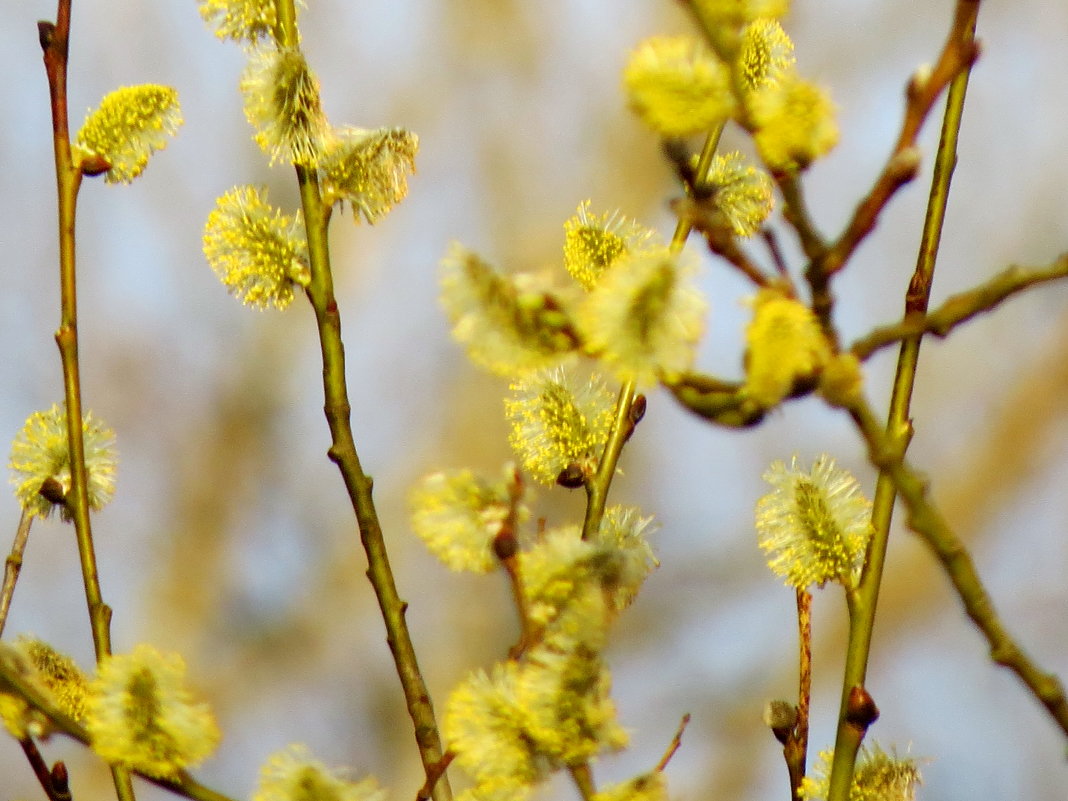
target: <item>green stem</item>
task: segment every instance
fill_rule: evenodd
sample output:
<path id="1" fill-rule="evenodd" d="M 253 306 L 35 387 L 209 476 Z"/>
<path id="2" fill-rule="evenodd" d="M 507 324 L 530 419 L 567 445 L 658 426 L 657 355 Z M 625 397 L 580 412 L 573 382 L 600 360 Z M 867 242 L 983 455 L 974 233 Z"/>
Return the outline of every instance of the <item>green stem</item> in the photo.
<path id="1" fill-rule="evenodd" d="M 725 125 L 725 121 L 708 133 L 704 143 L 694 171 L 695 181 L 695 188 L 699 188 L 702 183 L 706 180 Z M 683 217 L 679 219 L 669 246 L 672 253 L 680 253 L 692 229 L 692 225 L 688 218 Z"/>
<path id="2" fill-rule="evenodd" d="M 431 793 L 435 801 L 450 801 L 452 795 L 447 776 L 439 770 L 443 754 L 440 736 L 429 693 L 421 673 L 405 618 L 407 604 L 399 597 L 372 494 L 373 481 L 363 470 L 356 449 L 351 427 L 340 316 L 334 294 L 327 235 L 330 211 L 323 203 L 317 176 L 313 169 L 297 165 L 296 169 L 308 241 L 311 278 L 307 293 L 315 314 L 323 362 L 324 410 L 332 439 L 328 454 L 339 469 L 355 513 L 362 545 L 368 560 L 368 574 L 384 620 L 388 643 L 401 684 L 427 781 L 436 776 Z M 293 0 L 276 0 L 280 44 L 296 48 L 299 41 Z"/>
<path id="3" fill-rule="evenodd" d="M 855 760 L 867 729 L 867 725 L 859 725 L 850 713 L 850 705 L 856 691 L 864 688 L 879 591 L 882 577 L 896 492 L 896 482 L 888 470 L 880 468 L 873 502 L 872 521 L 874 531 L 858 586 L 847 594 L 850 622 L 837 733 L 827 801 L 847 801 L 852 783 Z M 924 314 L 927 310 L 940 238 L 943 227 L 970 69 L 966 67 L 954 77 L 949 90 L 916 267 L 906 296 L 905 314 Z M 902 340 L 884 440 L 895 461 L 900 464 L 912 435 L 909 411 L 922 336 L 915 336 Z M 972 16 L 972 25 L 962 40 L 969 45 L 974 35 L 974 20 Z"/>
<path id="4" fill-rule="evenodd" d="M 58 0 L 55 25 L 45 22 L 37 24 L 49 87 L 53 126 L 53 139 L 57 186 L 61 305 L 61 321 L 55 337 L 61 356 L 66 410 L 71 484 L 66 503 L 74 524 L 96 658 L 99 663 L 111 653 L 110 628 L 111 610 L 104 602 L 101 593 L 89 515 L 88 487 L 82 426 L 83 416 L 78 352 L 75 253 L 76 200 L 83 175 L 72 159 L 69 134 L 67 84 L 71 0 Z M 112 767 L 112 774 L 118 798 L 122 801 L 135 801 L 129 772 L 122 768 Z"/>
<path id="5" fill-rule="evenodd" d="M 61 305 L 61 324 L 55 335 L 62 362 L 71 468 L 71 485 L 67 498 L 67 507 L 74 522 L 96 654 L 98 661 L 110 653 L 110 610 L 102 601 L 90 524 L 82 422 L 82 412 L 77 331 L 77 305 L 75 255 L 75 230 L 76 202 L 82 174 L 72 161 L 67 115 L 66 81 L 70 10 L 70 0 L 59 0 L 56 25 L 41 23 L 39 27 L 50 91 L 53 125 L 53 139 L 57 183 Z"/>
<path id="6" fill-rule="evenodd" d="M 596 473 L 586 484 L 587 504 L 582 533 L 582 539 L 589 539 L 598 529 L 603 518 L 608 493 L 623 447 L 633 430 L 634 423 L 631 417 L 631 409 L 636 393 L 635 382 L 626 382 L 621 388 L 618 396 L 614 421 Z M 706 179 L 724 126 L 722 122 L 707 135 L 694 172 L 697 186 Z M 669 247 L 672 253 L 680 252 L 693 227 L 688 218 L 679 218 Z"/>
<path id="7" fill-rule="evenodd" d="M 574 783 L 583 801 L 592 801 L 596 793 L 596 788 L 593 777 L 591 768 L 588 762 L 585 762 L 580 765 L 570 766 L 568 769 Z"/>
<path id="8" fill-rule="evenodd" d="M 599 529 L 604 514 L 609 490 L 622 450 L 629 435 L 633 430 L 633 422 L 631 418 L 631 409 L 635 396 L 635 382 L 629 381 L 621 387 L 617 400 L 615 417 L 595 475 L 587 483 L 587 504 L 582 533 L 583 540 L 590 539 Z"/>

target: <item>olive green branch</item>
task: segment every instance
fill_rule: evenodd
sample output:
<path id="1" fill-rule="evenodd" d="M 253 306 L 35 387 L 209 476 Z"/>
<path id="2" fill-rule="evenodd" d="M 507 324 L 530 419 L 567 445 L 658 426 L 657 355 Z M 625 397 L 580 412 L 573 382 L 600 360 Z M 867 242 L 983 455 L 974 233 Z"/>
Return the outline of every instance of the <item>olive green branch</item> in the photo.
<path id="1" fill-rule="evenodd" d="M 922 538 L 942 565 L 969 616 L 988 642 L 992 661 L 1013 671 L 1049 713 L 1064 734 L 1068 737 L 1068 700 L 1062 683 L 1056 675 L 1043 671 L 1027 654 L 1008 630 L 994 607 L 993 601 L 983 585 L 967 548 L 953 530 L 931 498 L 929 483 L 905 460 L 900 452 L 889 440 L 866 402 L 860 401 L 848 410 L 867 444 L 871 460 L 883 470 L 906 505 L 908 526 Z"/>
<path id="2" fill-rule="evenodd" d="M 101 592 L 89 514 L 88 483 L 83 435 L 82 401 L 78 352 L 75 250 L 75 226 L 77 197 L 83 173 L 72 158 L 69 130 L 67 87 L 71 0 L 58 0 L 55 23 L 44 21 L 38 22 L 38 32 L 49 89 L 57 188 L 59 256 L 61 303 L 61 321 L 55 337 L 61 358 L 66 411 L 71 485 L 65 501 L 74 525 L 96 659 L 98 663 L 111 653 L 110 626 L 112 611 L 104 601 Z M 113 765 L 112 774 L 119 801 L 133 801 L 134 794 L 128 770 Z"/>
<path id="3" fill-rule="evenodd" d="M 914 77 L 909 90 L 909 107 L 903 129 L 886 169 L 867 199 L 859 205 L 857 215 L 839 242 L 847 256 L 874 224 L 876 215 L 900 184 L 892 169 L 895 162 L 903 177 L 907 171 L 918 130 L 936 97 L 941 93 L 943 79 L 950 82 L 916 265 L 905 297 L 905 316 L 927 312 L 952 176 L 957 159 L 957 145 L 969 77 L 977 52 L 974 37 L 978 2 L 963 0 L 957 4 L 954 22 L 937 66 L 925 80 Z M 872 511 L 873 536 L 869 544 L 858 586 L 847 593 L 849 629 L 837 731 L 828 791 L 828 801 L 847 801 L 851 791 L 856 757 L 869 725 L 878 715 L 878 710 L 864 686 L 897 486 L 884 466 L 877 464 L 879 471 Z M 902 340 L 885 431 L 875 428 L 898 461 L 903 462 L 912 433 L 909 410 L 922 338 L 921 334 Z M 815 295 L 822 280 L 829 279 L 830 272 L 815 273 L 810 269 L 808 275 Z"/>
<path id="4" fill-rule="evenodd" d="M 622 386 L 618 395 L 614 419 L 595 474 L 586 482 L 587 504 L 582 533 L 583 539 L 589 539 L 598 529 L 604 514 L 609 488 L 624 446 L 644 412 L 644 397 L 637 394 L 634 382 L 628 381 Z M 725 123 L 721 123 L 707 135 L 691 177 L 680 177 L 688 196 L 695 197 L 700 194 L 702 183 L 706 181 Z M 669 245 L 672 254 L 681 251 L 693 226 L 690 217 L 681 214 Z M 670 155 L 676 143 L 665 142 L 665 149 Z M 677 165 L 687 163 L 689 158 L 672 158 Z M 636 403 L 641 403 L 640 408 L 636 408 Z"/>
<path id="5" fill-rule="evenodd" d="M 361 541 L 368 560 L 367 572 L 383 617 L 389 646 L 411 719 L 427 782 L 436 777 L 430 792 L 435 801 L 450 801 L 451 791 L 447 777 L 440 769 L 443 754 L 440 736 L 429 693 L 421 673 L 405 618 L 407 605 L 397 591 L 372 493 L 373 483 L 361 466 L 351 427 L 340 316 L 334 293 L 327 234 L 331 208 L 324 205 L 316 172 L 301 165 L 295 165 L 307 235 L 311 279 L 306 292 L 315 314 L 323 364 L 324 410 L 331 436 L 328 456 L 339 469 L 355 513 Z M 299 46 L 294 0 L 276 0 L 278 27 L 276 34 L 281 45 L 294 48 Z"/>
<path id="6" fill-rule="evenodd" d="M 21 514 L 11 551 L 6 559 L 3 584 L 0 588 L 0 636 L 5 628 L 15 588 L 23 563 L 23 558 L 34 516 L 28 510 L 24 509 Z"/>
<path id="7" fill-rule="evenodd" d="M 88 488 L 82 428 L 82 403 L 78 355 L 75 250 L 75 230 L 76 202 L 83 172 L 73 163 L 70 143 L 67 110 L 67 62 L 71 0 L 58 0 L 57 23 L 39 22 L 39 34 L 49 86 L 53 124 L 53 137 L 58 196 L 61 321 L 55 337 L 61 356 L 64 385 L 71 472 L 71 486 L 65 502 L 74 522 L 97 661 L 110 653 L 110 608 L 102 601 L 89 516 Z"/>
<path id="8" fill-rule="evenodd" d="M 1064 253 L 1049 265 L 1035 268 L 1012 265 L 982 284 L 952 296 L 931 313 L 913 312 L 906 314 L 900 323 L 879 327 L 852 344 L 849 350 L 863 361 L 879 350 L 900 341 L 927 334 L 943 338 L 959 325 L 995 308 L 1008 297 L 1040 284 L 1068 277 L 1068 253 Z"/>

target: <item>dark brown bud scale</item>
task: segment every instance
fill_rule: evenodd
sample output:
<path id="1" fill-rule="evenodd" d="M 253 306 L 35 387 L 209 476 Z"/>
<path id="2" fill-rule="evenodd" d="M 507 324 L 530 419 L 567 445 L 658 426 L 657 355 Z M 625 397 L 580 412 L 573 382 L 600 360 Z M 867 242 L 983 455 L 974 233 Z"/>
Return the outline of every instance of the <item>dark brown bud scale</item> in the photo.
<path id="1" fill-rule="evenodd" d="M 878 719 L 880 713 L 873 699 L 864 687 L 857 685 L 850 688 L 845 717 L 849 723 L 861 729 L 865 730 Z"/>

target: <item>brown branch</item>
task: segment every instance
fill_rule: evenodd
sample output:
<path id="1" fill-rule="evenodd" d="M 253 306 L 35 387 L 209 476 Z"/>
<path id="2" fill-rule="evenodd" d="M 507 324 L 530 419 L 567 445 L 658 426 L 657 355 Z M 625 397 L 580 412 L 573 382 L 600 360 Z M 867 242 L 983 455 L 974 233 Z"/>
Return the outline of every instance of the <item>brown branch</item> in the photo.
<path id="1" fill-rule="evenodd" d="M 661 772 L 666 769 L 668 763 L 681 746 L 681 742 L 683 734 L 691 719 L 690 713 L 684 714 L 676 731 L 667 749 L 655 768 L 656 772 Z"/>
<path id="2" fill-rule="evenodd" d="M 938 60 L 927 76 L 915 76 L 908 84 L 906 109 L 898 138 L 884 167 L 868 194 L 859 204 L 845 230 L 827 252 L 810 263 L 807 274 L 814 285 L 821 284 L 842 268 L 860 243 L 873 229 L 882 210 L 898 189 L 913 178 L 918 170 L 920 157 L 916 145 L 918 134 L 934 103 L 957 74 L 971 65 L 979 55 L 979 48 L 972 35 L 980 4 L 978 0 L 959 0 L 956 6 L 955 17 Z"/>
<path id="3" fill-rule="evenodd" d="M 723 215 L 715 206 L 702 200 L 688 197 L 675 200 L 671 205 L 680 220 L 684 220 L 702 234 L 711 252 L 723 258 L 757 286 L 764 287 L 771 285 L 772 281 L 756 263 L 752 261 L 739 245 L 737 239 Z"/>
<path id="4" fill-rule="evenodd" d="M 32 514 L 23 509 L 10 553 L 6 560 L 3 584 L 0 588 L 0 636 L 5 628 L 16 584 L 22 567 L 24 554 L 33 518 Z"/>
<path id="5" fill-rule="evenodd" d="M 774 172 L 772 175 L 778 186 L 783 198 L 783 216 L 794 229 L 797 234 L 803 251 L 811 263 L 823 258 L 829 246 L 821 233 L 818 231 L 809 211 L 804 196 L 803 189 L 799 176 L 796 172 Z"/>
<path id="6" fill-rule="evenodd" d="M 811 614 L 812 595 L 806 590 L 798 590 L 796 599 L 798 618 L 799 646 L 799 690 L 795 725 L 784 747 L 784 755 L 790 777 L 792 798 L 799 798 L 801 784 L 805 774 L 808 748 L 809 718 L 812 678 L 812 637 Z"/>
<path id="7" fill-rule="evenodd" d="M 71 801 L 70 788 L 56 779 L 58 778 L 65 779 L 66 773 L 64 766 L 61 774 L 54 778 L 52 773 L 32 738 L 27 738 L 18 740 L 24 753 L 49 801 Z M 57 763 L 57 767 L 63 764 Z"/>

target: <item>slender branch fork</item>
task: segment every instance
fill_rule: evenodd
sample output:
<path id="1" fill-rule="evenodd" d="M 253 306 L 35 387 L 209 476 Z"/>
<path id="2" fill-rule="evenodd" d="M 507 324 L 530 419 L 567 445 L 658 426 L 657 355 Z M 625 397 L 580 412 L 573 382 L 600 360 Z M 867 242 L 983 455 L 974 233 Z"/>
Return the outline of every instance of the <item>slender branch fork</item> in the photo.
<path id="1" fill-rule="evenodd" d="M 921 128 L 936 100 L 956 76 L 968 70 L 980 54 L 972 35 L 981 0 L 957 0 L 953 22 L 939 58 L 929 74 L 914 76 L 908 87 L 906 108 L 899 135 L 882 171 L 867 194 L 858 205 L 848 225 L 835 242 L 828 244 L 816 230 L 810 219 L 797 175 L 792 173 L 776 176 L 784 196 L 786 217 L 796 229 L 809 263 L 805 273 L 813 294 L 813 307 L 831 334 L 830 317 L 833 301 L 829 286 L 830 278 L 844 266 L 860 244 L 874 228 L 880 214 L 896 191 L 915 177 L 919 164 L 915 143 Z"/>

